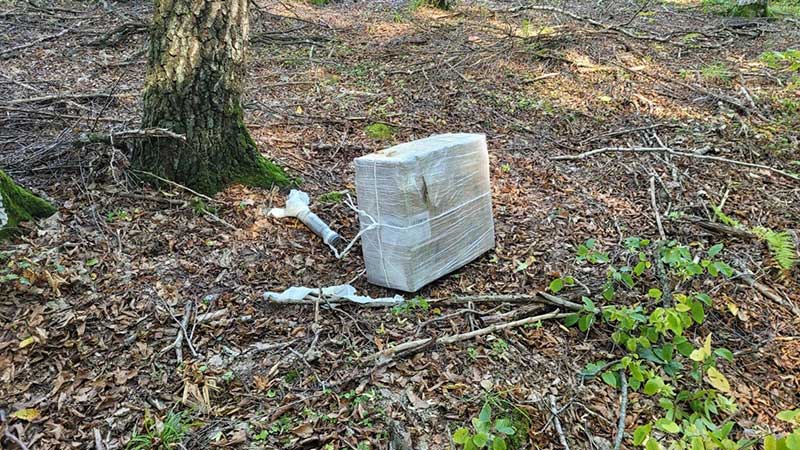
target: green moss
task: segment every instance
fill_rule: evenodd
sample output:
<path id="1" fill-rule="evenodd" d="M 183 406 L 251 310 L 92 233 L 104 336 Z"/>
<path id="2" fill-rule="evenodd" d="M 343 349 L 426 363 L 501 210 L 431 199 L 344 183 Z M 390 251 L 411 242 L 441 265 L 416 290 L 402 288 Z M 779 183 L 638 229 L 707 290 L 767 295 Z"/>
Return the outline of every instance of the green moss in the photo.
<path id="1" fill-rule="evenodd" d="M 382 123 L 373 123 L 365 128 L 366 133 L 369 138 L 377 140 L 387 140 L 391 138 L 394 134 L 394 130 L 392 127 Z"/>
<path id="2" fill-rule="evenodd" d="M 276 185 L 283 187 L 298 184 L 298 180 L 291 177 L 280 167 L 271 161 L 260 155 L 258 155 L 256 164 L 252 169 L 242 173 L 234 175 L 233 182 L 250 186 L 270 188 Z"/>
<path id="3" fill-rule="evenodd" d="M 6 239 L 17 232 L 17 225 L 22 222 L 31 220 L 37 218 L 44 218 L 53 214 L 57 211 L 52 205 L 23 188 L 14 183 L 3 171 L 0 171 L 0 194 L 2 198 L 3 207 L 8 218 L 8 222 L 4 227 L 0 228 L 0 240 Z"/>

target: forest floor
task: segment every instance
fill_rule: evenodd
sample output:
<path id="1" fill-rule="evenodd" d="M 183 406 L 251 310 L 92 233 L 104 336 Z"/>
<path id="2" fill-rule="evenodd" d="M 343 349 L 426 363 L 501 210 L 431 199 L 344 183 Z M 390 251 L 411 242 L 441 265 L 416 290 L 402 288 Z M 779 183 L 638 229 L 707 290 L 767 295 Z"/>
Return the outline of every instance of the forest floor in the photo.
<path id="1" fill-rule="evenodd" d="M 298 285 L 317 287 L 351 282 L 360 292 L 378 297 L 395 293 L 367 283 L 359 248 L 340 261 L 298 222 L 266 218 L 265 209 L 282 205 L 286 192 L 234 186 L 206 201 L 185 192 L 142 187 L 128 167 L 125 144 L 85 143 L 86 135 L 138 128 L 150 1 L 0 1 L 0 167 L 19 182 L 54 201 L 60 212 L 0 246 L 0 409 L 17 414 L 0 424 L 0 448 L 17 448 L 8 435 L 16 436 L 31 449 L 115 449 L 177 412 L 191 429 L 181 442 L 187 448 L 403 449 L 409 435 L 414 449 L 450 449 L 452 432 L 471 420 L 488 400 L 498 414 L 523 415 L 529 448 L 563 448 L 549 401 L 556 400 L 558 424 L 572 448 L 610 449 L 616 433 L 621 390 L 581 373 L 588 363 L 620 357 L 605 323 L 583 331 L 551 319 L 448 345 L 436 344 L 377 363 L 364 357 L 406 340 L 459 334 L 542 310 L 518 303 L 462 304 L 434 300 L 490 294 L 519 296 L 544 291 L 555 278 L 578 280 L 557 294 L 579 302 L 584 294 L 600 304 L 609 265 L 625 266 L 624 239 L 635 236 L 659 241 L 658 214 L 665 235 L 700 255 L 718 242 L 725 245 L 718 257 L 737 271 L 729 278 L 703 276 L 684 283 L 684 290 L 703 290 L 715 299 L 703 322 L 685 333 L 698 347 L 710 332 L 716 346 L 731 349 L 736 362 L 719 362 L 740 410 L 730 416 L 738 438 L 788 430 L 774 415 L 800 404 L 800 270 L 780 270 L 762 240 L 711 231 L 697 224 L 719 222 L 713 206 L 748 227 L 763 226 L 798 238 L 800 223 L 800 129 L 800 55 L 773 53 L 800 48 L 798 18 L 746 19 L 723 14 L 719 5 L 691 0 L 606 1 L 570 0 L 554 5 L 580 18 L 554 11 L 517 8 L 522 2 L 465 2 L 449 12 L 391 2 L 336 2 L 318 7 L 305 2 L 257 0 L 252 12 L 245 120 L 264 154 L 300 178 L 316 212 L 347 239 L 358 232 L 358 222 L 339 194 L 354 191 L 353 158 L 404 141 L 444 132 L 485 132 L 489 145 L 497 248 L 427 287 L 404 308 L 286 306 L 267 303 L 262 294 Z M 656 147 L 764 165 L 784 172 L 674 154 L 607 152 L 572 161 L 550 159 L 606 147 Z M 660 414 L 652 397 L 630 390 L 626 433 Z M 652 267 L 615 301 L 654 306 L 643 292 L 663 284 Z M 592 265 L 575 254 L 589 238 L 611 261 Z M 185 312 L 193 349 L 181 340 L 181 362 L 172 347 Z"/>

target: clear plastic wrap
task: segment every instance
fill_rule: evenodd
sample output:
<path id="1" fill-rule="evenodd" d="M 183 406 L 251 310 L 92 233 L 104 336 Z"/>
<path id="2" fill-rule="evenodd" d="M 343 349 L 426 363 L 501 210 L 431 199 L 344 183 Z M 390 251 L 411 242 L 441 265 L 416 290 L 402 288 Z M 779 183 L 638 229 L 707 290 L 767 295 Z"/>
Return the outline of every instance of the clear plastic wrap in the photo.
<path id="1" fill-rule="evenodd" d="M 362 237 L 362 246 L 369 283 L 412 292 L 468 263 L 493 247 L 495 242 L 489 179 L 489 162 L 485 136 L 481 134 L 444 134 L 402 144 L 355 159 L 357 194 L 361 229 L 365 231 Z"/>

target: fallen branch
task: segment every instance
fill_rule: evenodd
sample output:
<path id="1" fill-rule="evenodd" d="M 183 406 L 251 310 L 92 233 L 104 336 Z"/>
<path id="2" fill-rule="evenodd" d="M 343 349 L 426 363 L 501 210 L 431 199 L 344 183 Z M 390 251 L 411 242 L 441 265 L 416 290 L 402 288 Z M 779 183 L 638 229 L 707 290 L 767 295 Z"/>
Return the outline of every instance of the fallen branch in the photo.
<path id="1" fill-rule="evenodd" d="M 39 103 L 63 100 L 68 100 L 83 99 L 105 97 L 119 97 L 128 94 L 113 94 L 102 92 L 95 92 L 97 93 L 75 94 L 58 94 L 41 96 L 18 99 L 7 101 L 6 104 L 11 105 L 30 103 Z"/>
<path id="2" fill-rule="evenodd" d="M 570 448 L 562 427 L 558 414 L 559 411 L 557 405 L 555 396 L 552 394 L 549 395 L 550 406 L 550 410 L 553 416 L 553 421 L 557 432 L 559 437 L 559 440 L 564 449 L 565 450 L 570 450 Z"/>
<path id="3" fill-rule="evenodd" d="M 606 147 L 592 150 L 575 155 L 561 155 L 549 158 L 552 160 L 558 161 L 565 160 L 578 160 L 604 153 L 611 152 L 634 153 L 667 153 L 671 155 L 710 160 L 752 168 L 756 168 L 773 172 L 796 181 L 800 181 L 800 175 L 795 174 L 761 164 L 751 163 L 710 155 L 679 151 L 666 147 Z"/>
<path id="4" fill-rule="evenodd" d="M 0 51 L 0 60 L 11 58 L 15 53 L 19 51 L 36 45 L 43 42 L 58 38 L 78 27 L 83 23 L 81 21 L 73 27 L 65 29 L 55 34 L 47 36 L 42 37 L 33 41 Z"/>
<path id="5" fill-rule="evenodd" d="M 649 181 L 650 185 L 649 193 L 650 192 L 651 205 L 653 209 L 656 223 L 659 234 L 661 241 L 665 241 L 666 237 L 657 203 L 655 189 L 655 175 L 652 175 Z"/>
<path id="6" fill-rule="evenodd" d="M 164 128 L 147 128 L 145 129 L 136 129 L 126 130 L 110 133 L 91 133 L 82 135 L 73 143 L 81 144 L 103 143 L 113 145 L 118 142 L 140 139 L 157 138 L 163 138 L 176 139 L 186 142 L 185 135 L 176 133 Z"/>
<path id="7" fill-rule="evenodd" d="M 689 222 L 707 230 L 710 231 L 722 234 L 731 235 L 731 236 L 746 240 L 752 240 L 757 239 L 756 235 L 745 230 L 718 223 L 704 220 L 702 218 L 694 216 L 687 216 L 683 218 Z"/>
<path id="8" fill-rule="evenodd" d="M 558 309 L 549 313 L 525 318 L 510 322 L 496 324 L 466 333 L 446 336 L 439 338 L 427 338 L 409 341 L 381 351 L 377 352 L 365 357 L 366 361 L 391 359 L 395 355 L 402 352 L 404 356 L 410 355 L 418 352 L 430 345 L 434 340 L 438 343 L 445 345 L 472 339 L 476 337 L 492 333 L 503 330 L 510 329 L 550 319 L 565 318 L 573 313 L 560 313 Z"/>
<path id="9" fill-rule="evenodd" d="M 606 31 L 613 31 L 634 39 L 643 40 L 655 41 L 663 43 L 669 43 L 681 47 L 686 45 L 680 42 L 673 41 L 667 37 L 663 37 L 651 35 L 640 35 L 632 32 L 620 26 L 607 24 L 588 17 L 579 15 L 570 11 L 558 7 L 543 5 L 524 5 L 502 11 L 500 12 L 509 13 L 513 13 L 528 10 L 545 11 L 564 15 L 578 21 L 585 22 L 593 26 Z"/>
<path id="10" fill-rule="evenodd" d="M 471 302 L 476 303 L 535 303 L 546 304 L 571 310 L 581 310 L 584 306 L 542 291 L 538 291 L 532 295 L 524 294 L 483 295 L 475 296 L 457 296 L 430 300 L 430 304 L 443 305 L 448 305 L 463 304 Z"/>
<path id="11" fill-rule="evenodd" d="M 618 428 L 614 443 L 613 450 L 619 450 L 625 434 L 625 421 L 628 397 L 628 384 L 624 369 L 619 371 L 621 383 L 620 410 L 618 422 Z"/>

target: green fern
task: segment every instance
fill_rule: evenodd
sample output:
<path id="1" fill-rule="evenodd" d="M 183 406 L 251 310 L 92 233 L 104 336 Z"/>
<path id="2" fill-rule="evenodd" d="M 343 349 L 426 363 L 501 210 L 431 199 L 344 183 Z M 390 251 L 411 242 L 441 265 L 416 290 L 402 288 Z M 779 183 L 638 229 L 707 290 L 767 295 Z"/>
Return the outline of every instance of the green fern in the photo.
<path id="1" fill-rule="evenodd" d="M 787 271 L 791 269 L 798 261 L 797 253 L 792 235 L 786 231 L 777 232 L 773 230 L 763 227 L 753 227 L 750 231 L 766 242 L 769 249 L 780 268 Z"/>
<path id="2" fill-rule="evenodd" d="M 789 271 L 798 261 L 797 253 L 792 235 L 786 231 L 777 232 L 765 227 L 754 227 L 749 229 L 738 221 L 728 216 L 718 207 L 711 205 L 712 208 L 718 220 L 724 224 L 742 230 L 748 231 L 767 243 L 768 248 L 779 267 L 785 271 Z"/>
<path id="3" fill-rule="evenodd" d="M 746 229 L 741 223 L 734 219 L 728 216 L 717 206 L 711 205 L 712 208 L 718 220 L 724 224 L 735 228 L 742 229 Z"/>

